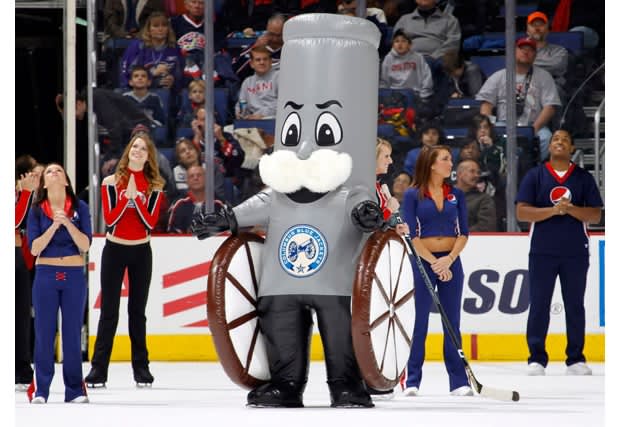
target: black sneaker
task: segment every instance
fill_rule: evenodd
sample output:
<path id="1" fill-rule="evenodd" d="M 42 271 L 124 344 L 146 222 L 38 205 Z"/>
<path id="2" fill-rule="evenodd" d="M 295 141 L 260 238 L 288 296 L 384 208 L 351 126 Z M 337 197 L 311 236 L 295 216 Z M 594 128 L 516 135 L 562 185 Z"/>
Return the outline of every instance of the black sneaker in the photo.
<path id="1" fill-rule="evenodd" d="M 88 374 L 84 379 L 84 381 L 89 388 L 105 387 L 105 383 L 107 382 L 107 372 L 102 369 L 93 367 Z"/>
<path id="2" fill-rule="evenodd" d="M 294 408 L 303 407 L 302 394 L 301 389 L 295 382 L 288 382 L 276 385 L 269 383 L 258 387 L 248 393 L 247 400 L 247 405 L 254 407 L 281 407 Z"/>
<path id="3" fill-rule="evenodd" d="M 367 390 L 362 386 L 348 385 L 338 382 L 339 383 L 329 384 L 331 403 L 330 407 L 337 408 L 370 408 L 375 406 Z"/>
<path id="4" fill-rule="evenodd" d="M 148 366 L 133 367 L 133 374 L 135 382 L 138 387 L 146 387 L 151 386 L 154 380 L 153 376 L 150 372 Z"/>

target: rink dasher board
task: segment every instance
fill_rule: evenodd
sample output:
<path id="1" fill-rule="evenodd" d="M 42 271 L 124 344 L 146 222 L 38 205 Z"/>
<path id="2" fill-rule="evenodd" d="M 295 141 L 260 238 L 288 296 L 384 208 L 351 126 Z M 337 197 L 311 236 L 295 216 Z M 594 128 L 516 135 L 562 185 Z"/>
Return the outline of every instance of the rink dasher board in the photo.
<path id="1" fill-rule="evenodd" d="M 465 276 L 461 320 L 461 331 L 463 335 L 463 348 L 472 360 L 521 360 L 528 355 L 524 337 L 529 303 L 527 288 L 529 284 L 527 270 L 529 239 L 527 234 L 470 235 L 466 248 L 461 255 Z M 217 356 L 211 338 L 207 320 L 206 301 L 207 279 L 211 258 L 226 236 L 213 237 L 202 241 L 190 236 L 175 236 L 164 235 L 152 237 L 153 271 L 146 313 L 150 360 L 216 360 Z M 598 233 L 590 237 L 590 265 L 585 299 L 586 311 L 586 357 L 590 360 L 604 360 L 604 234 Z M 100 312 L 100 259 L 105 240 L 104 236 L 95 236 L 89 252 L 89 288 L 88 313 L 89 358 L 92 353 Z M 565 343 L 565 316 L 558 281 L 551 304 L 548 350 L 552 360 L 563 360 Z M 127 323 L 127 289 L 125 281 L 121 291 L 120 315 L 112 360 L 130 360 L 130 347 Z M 426 354 L 429 359 L 440 359 L 442 342 L 440 315 L 433 313 L 430 320 Z M 312 346 L 312 359 L 322 359 L 322 347 L 317 333 Z"/>

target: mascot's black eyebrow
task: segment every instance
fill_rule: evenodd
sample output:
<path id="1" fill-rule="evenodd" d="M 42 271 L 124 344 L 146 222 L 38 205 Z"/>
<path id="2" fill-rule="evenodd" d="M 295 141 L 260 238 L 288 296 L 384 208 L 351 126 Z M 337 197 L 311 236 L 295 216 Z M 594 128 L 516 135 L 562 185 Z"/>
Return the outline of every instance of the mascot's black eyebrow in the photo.
<path id="1" fill-rule="evenodd" d="M 337 105 L 342 108 L 342 106 L 339 101 L 333 100 L 329 100 L 324 103 L 320 104 L 316 104 L 316 107 L 320 109 L 324 109 L 332 105 Z"/>
<path id="2" fill-rule="evenodd" d="M 290 106 L 291 107 L 296 110 L 302 109 L 304 105 L 302 104 L 297 104 L 292 101 L 287 101 L 284 107 Z"/>

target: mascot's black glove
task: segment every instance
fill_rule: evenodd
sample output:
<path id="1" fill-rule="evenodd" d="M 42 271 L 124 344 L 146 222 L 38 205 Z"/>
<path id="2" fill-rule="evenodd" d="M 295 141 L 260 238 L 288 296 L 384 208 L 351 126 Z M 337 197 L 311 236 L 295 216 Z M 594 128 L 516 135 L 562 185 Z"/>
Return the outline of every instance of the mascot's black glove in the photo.
<path id="1" fill-rule="evenodd" d="M 383 217 L 383 213 L 379 205 L 372 201 L 368 200 L 360 203 L 354 207 L 351 213 L 351 217 L 354 225 L 361 231 L 366 232 L 371 232 L 384 227 L 385 221 Z"/>
<path id="2" fill-rule="evenodd" d="M 204 209 L 200 209 L 193 214 L 190 229 L 192 234 L 200 240 L 202 240 L 210 236 L 229 229 L 233 235 L 237 235 L 237 221 L 234 213 L 231 207 L 227 204 L 215 204 L 215 212 L 205 212 Z"/>

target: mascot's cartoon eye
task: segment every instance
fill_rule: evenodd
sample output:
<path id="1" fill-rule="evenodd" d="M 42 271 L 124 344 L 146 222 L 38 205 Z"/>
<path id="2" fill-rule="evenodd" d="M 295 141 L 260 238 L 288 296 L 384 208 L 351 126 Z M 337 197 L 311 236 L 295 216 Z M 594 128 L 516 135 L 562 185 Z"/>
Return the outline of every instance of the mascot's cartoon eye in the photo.
<path id="1" fill-rule="evenodd" d="M 336 145 L 342 141 L 342 129 L 336 117 L 331 112 L 324 112 L 318 117 L 315 129 L 316 133 L 316 141 L 318 146 L 325 146 Z"/>
<path id="2" fill-rule="evenodd" d="M 285 121 L 282 129 L 281 140 L 282 144 L 286 146 L 293 146 L 298 145 L 300 140 L 301 130 L 301 121 L 299 115 L 295 112 L 291 112 L 288 116 Z"/>

